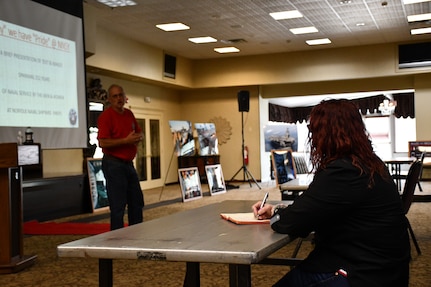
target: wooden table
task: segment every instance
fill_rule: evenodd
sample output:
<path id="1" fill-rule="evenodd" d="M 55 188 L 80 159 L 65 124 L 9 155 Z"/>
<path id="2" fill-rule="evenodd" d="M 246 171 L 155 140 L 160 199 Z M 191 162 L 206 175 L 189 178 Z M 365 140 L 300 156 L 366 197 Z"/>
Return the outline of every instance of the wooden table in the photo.
<path id="1" fill-rule="evenodd" d="M 401 180 L 406 178 L 401 173 L 401 166 L 405 164 L 409 165 L 415 161 L 417 159 L 414 157 L 393 157 L 395 158 L 385 159 L 383 160 L 388 167 L 394 180 L 396 184 L 398 192 L 399 191 L 401 191 Z"/>
<path id="2" fill-rule="evenodd" d="M 58 257 L 66 257 L 99 258 L 99 286 L 113 286 L 112 259 L 122 259 L 187 262 L 186 274 L 183 286 L 200 286 L 199 263 L 204 262 L 229 264 L 229 286 L 251 286 L 251 264 L 264 263 L 267 257 L 291 241 L 288 235 L 273 232 L 268 224 L 248 225 L 236 225 L 220 218 L 220 212 L 251 212 L 251 207 L 254 201 L 233 201 L 216 203 L 202 207 L 173 214 L 157 219 L 64 244 L 57 246 Z"/>

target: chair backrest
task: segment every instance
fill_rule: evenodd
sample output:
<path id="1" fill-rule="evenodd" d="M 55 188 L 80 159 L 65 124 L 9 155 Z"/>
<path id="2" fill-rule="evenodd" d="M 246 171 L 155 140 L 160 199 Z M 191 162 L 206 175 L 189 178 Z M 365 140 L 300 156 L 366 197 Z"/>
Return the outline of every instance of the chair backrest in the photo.
<path id="1" fill-rule="evenodd" d="M 419 158 L 419 159 L 422 163 L 422 164 L 419 177 L 418 182 L 422 177 L 423 165 L 424 159 L 426 155 L 426 152 L 423 152 Z"/>
<path id="2" fill-rule="evenodd" d="M 404 210 L 406 214 L 407 214 L 413 201 L 414 193 L 421 174 L 423 162 L 419 159 L 412 163 L 412 164 L 409 169 L 406 180 L 404 186 L 403 192 L 401 196 L 404 207 Z"/>
<path id="3" fill-rule="evenodd" d="M 272 167 L 276 181 L 277 186 L 295 178 L 296 178 L 296 168 L 291 149 L 283 149 L 281 150 L 271 150 Z"/>
<path id="4" fill-rule="evenodd" d="M 304 156 L 303 155 L 295 154 L 294 152 L 293 156 L 296 169 L 296 174 L 309 174 L 310 172 L 307 162 Z"/>

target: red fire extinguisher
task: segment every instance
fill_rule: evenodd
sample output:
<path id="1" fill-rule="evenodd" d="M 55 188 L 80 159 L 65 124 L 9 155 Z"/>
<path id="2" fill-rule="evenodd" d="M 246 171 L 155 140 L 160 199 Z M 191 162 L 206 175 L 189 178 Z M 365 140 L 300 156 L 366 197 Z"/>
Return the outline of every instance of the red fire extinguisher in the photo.
<path id="1" fill-rule="evenodd" d="M 248 165 L 249 161 L 248 151 L 248 147 L 246 145 L 244 148 L 244 164 L 247 165 Z"/>

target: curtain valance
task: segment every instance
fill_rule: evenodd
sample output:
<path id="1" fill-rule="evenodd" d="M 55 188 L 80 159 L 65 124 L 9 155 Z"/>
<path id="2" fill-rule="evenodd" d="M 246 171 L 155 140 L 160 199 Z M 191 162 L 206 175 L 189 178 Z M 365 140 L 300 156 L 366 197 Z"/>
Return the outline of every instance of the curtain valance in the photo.
<path id="1" fill-rule="evenodd" d="M 291 108 L 269 103 L 269 121 L 292 123 L 301 122 L 307 119 L 313 107 L 313 106 Z M 398 101 L 394 114 L 398 118 L 402 117 L 404 118 L 408 117 L 415 118 L 414 105 L 414 92 L 410 93 L 403 93 L 393 94 L 394 100 Z M 357 99 L 352 99 L 356 104 L 363 115 L 366 115 L 368 112 L 377 114 L 379 106 L 387 96 L 379 95 L 375 96 Z"/>

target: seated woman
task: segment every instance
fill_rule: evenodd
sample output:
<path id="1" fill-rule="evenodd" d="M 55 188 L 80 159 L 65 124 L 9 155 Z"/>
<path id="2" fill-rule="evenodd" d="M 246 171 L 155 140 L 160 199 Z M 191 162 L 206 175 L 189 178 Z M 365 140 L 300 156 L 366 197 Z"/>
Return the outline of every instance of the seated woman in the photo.
<path id="1" fill-rule="evenodd" d="M 286 207 L 267 204 L 260 209 L 260 201 L 252 207 L 255 214 L 260 219 L 271 218 L 271 226 L 274 231 L 296 237 L 305 237 L 311 232 L 315 232 L 315 248 L 304 261 L 278 281 L 274 286 L 295 287 L 307 286 L 322 287 L 378 287 L 387 286 L 407 287 L 409 280 L 410 245 L 407 230 L 407 222 L 400 197 L 395 185 L 384 163 L 374 152 L 358 108 L 351 102 L 345 99 L 324 101 L 312 109 L 310 116 L 308 141 L 310 145 L 311 160 L 315 173 L 313 182 L 309 185 L 309 189 L 296 199 L 293 204 Z"/>

